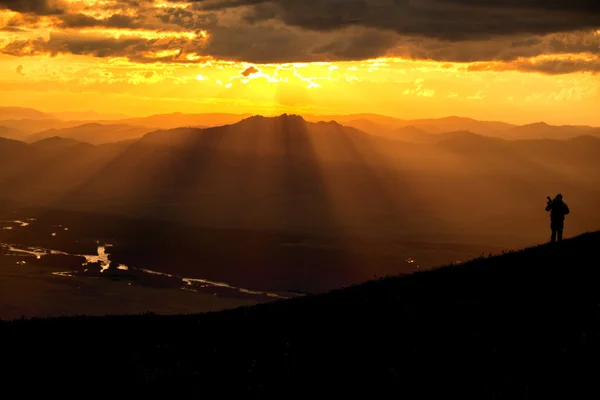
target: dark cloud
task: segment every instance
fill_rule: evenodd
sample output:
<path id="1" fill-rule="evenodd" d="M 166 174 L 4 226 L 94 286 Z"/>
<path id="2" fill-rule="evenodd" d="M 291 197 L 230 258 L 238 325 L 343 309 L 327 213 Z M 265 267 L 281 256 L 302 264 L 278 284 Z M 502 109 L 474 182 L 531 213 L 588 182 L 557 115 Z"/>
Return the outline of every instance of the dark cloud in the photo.
<path id="1" fill-rule="evenodd" d="M 210 35 L 208 42 L 198 50 L 204 54 L 213 56 L 218 59 L 234 61 L 243 61 L 258 64 L 284 62 L 301 62 L 316 61 L 320 58 L 310 53 L 312 46 L 321 41 L 315 34 L 301 32 L 287 27 L 261 26 L 252 27 L 241 25 L 237 26 L 219 26 L 209 31 Z"/>
<path id="2" fill-rule="evenodd" d="M 235 8 L 243 6 L 248 6 L 257 5 L 270 2 L 267 0 L 207 0 L 169 0 L 170 2 L 177 3 L 201 3 L 201 9 L 206 10 L 218 10 L 230 8 Z"/>
<path id="3" fill-rule="evenodd" d="M 47 53 L 43 48 L 44 42 L 42 38 L 34 40 L 16 40 L 10 43 L 0 50 L 0 53 L 15 56 L 21 57 L 26 56 L 33 56 Z"/>
<path id="4" fill-rule="evenodd" d="M 303 0 L 189 0 L 190 3 L 198 3 L 202 9 L 215 10 L 242 7 L 251 7 L 246 17 L 250 21 L 277 19 L 289 25 L 320 31 L 329 31 L 351 26 L 361 26 L 370 28 L 390 30 L 402 35 L 416 35 L 446 40 L 461 40 L 484 39 L 499 35 L 526 34 L 533 33 L 544 34 L 565 31 L 594 28 L 600 26 L 600 3 L 596 0 L 493 0 L 489 1 L 465 0 L 388 0 Z"/>
<path id="5" fill-rule="evenodd" d="M 322 56 L 330 60 L 356 60 L 374 58 L 384 56 L 398 42 L 399 38 L 392 33 L 373 30 L 365 30 L 357 33 L 337 36 L 332 40 L 322 46 L 316 48 L 313 52 L 313 54 Z"/>
<path id="6" fill-rule="evenodd" d="M 125 15 L 115 14 L 106 19 L 99 19 L 83 14 L 68 14 L 61 17 L 61 27 L 66 28 L 104 27 L 122 29 L 133 29 L 141 27 L 141 24 L 132 17 Z"/>
<path id="7" fill-rule="evenodd" d="M 259 73 L 261 71 L 254 66 L 251 66 L 249 67 L 240 73 L 245 77 L 247 77 L 253 74 Z"/>
<path id="8" fill-rule="evenodd" d="M 535 72 L 550 75 L 555 75 L 572 73 L 577 72 L 587 72 L 595 74 L 600 73 L 600 59 L 595 59 L 587 60 L 575 58 L 557 58 L 555 59 L 548 59 L 532 61 L 526 59 L 505 63 L 496 63 L 492 64 L 486 63 L 480 63 L 469 65 L 468 70 L 471 71 L 498 71 L 496 72 L 508 71 Z"/>
<path id="9" fill-rule="evenodd" d="M 450 62 L 472 62 L 499 61 L 517 68 L 516 60 L 547 54 L 585 53 L 600 54 L 600 35 L 593 32 L 600 27 L 600 0 L 351 0 L 164 0 L 170 3 L 184 4 L 188 7 L 156 7 L 152 0 L 115 0 L 101 4 L 69 9 L 62 0 L 32 1 L 0 0 L 0 8 L 20 11 L 1 30 L 18 33 L 20 29 L 40 29 L 46 25 L 49 16 L 56 28 L 47 40 L 15 40 L 0 51 L 17 56 L 67 53 L 100 57 L 123 57 L 140 62 L 173 62 L 184 63 L 201 62 L 210 57 L 218 59 L 259 64 L 265 63 L 362 60 L 384 56 L 398 56 L 411 59 Z M 133 30 L 174 31 L 198 34 L 196 38 L 174 38 L 150 39 L 139 36 L 125 35 L 119 38 L 101 34 L 102 28 Z M 556 71 L 571 71 L 581 65 L 583 71 L 593 71 L 579 61 L 554 67 Z M 89 27 L 99 28 L 95 35 L 83 34 L 77 30 Z M 111 17 L 101 19 L 96 12 L 100 9 L 111 11 Z M 210 34 L 205 41 L 199 34 L 202 29 Z M 160 52 L 164 55 L 159 57 L 148 55 Z M 527 70 L 527 65 L 517 65 L 522 70 Z"/>
<path id="10" fill-rule="evenodd" d="M 40 15 L 55 15 L 64 13 L 67 6 L 65 2 L 60 0 L 0 0 L 0 9 L 6 9 L 17 12 L 24 13 L 28 13 Z"/>
<path id="11" fill-rule="evenodd" d="M 513 0 L 448 0 L 445 2 L 481 8 L 496 8 L 505 7 L 517 9 L 533 9 L 545 11 L 576 12 L 600 12 L 600 3 L 596 0 Z"/>
<path id="12" fill-rule="evenodd" d="M 112 57 L 125 57 L 134 62 L 147 63 L 161 62 L 168 63 L 192 63 L 185 57 L 192 50 L 200 45 L 183 38 L 155 39 L 147 39 L 142 37 L 130 36 L 117 38 L 103 36 L 95 34 L 69 34 L 60 32 L 51 34 L 49 39 L 23 40 L 14 41 L 0 50 L 0 53 L 16 56 L 28 56 L 45 54 L 53 56 L 61 54 L 87 55 L 101 58 Z"/>
<path id="13" fill-rule="evenodd" d="M 0 31 L 6 32 L 17 33 L 28 32 L 25 29 L 14 26 L 5 26 L 0 28 Z"/>
<path id="14" fill-rule="evenodd" d="M 218 14 L 211 12 L 196 11 L 187 9 L 175 8 L 160 8 L 153 11 L 155 17 L 164 24 L 176 25 L 188 30 L 211 29 L 218 25 Z"/>
<path id="15" fill-rule="evenodd" d="M 50 39 L 46 41 L 41 38 L 34 40 L 19 40 L 11 43 L 2 49 L 2 53 L 19 56 L 26 55 L 48 54 L 54 56 L 58 54 L 67 53 L 78 55 L 92 55 L 97 57 L 120 56 L 125 56 L 132 52 L 140 51 L 145 49 L 147 45 L 147 40 L 140 38 L 129 38 L 121 39 L 102 37 L 87 35 L 75 36 L 59 33 L 54 33 L 50 35 Z"/>
<path id="16" fill-rule="evenodd" d="M 592 31 L 576 31 L 578 32 L 559 33 L 544 35 L 527 35 L 504 37 L 486 41 L 471 41 L 451 42 L 435 39 L 412 37 L 403 37 L 394 49 L 394 54 L 406 58 L 426 60 L 456 62 L 499 61 L 507 62 L 526 57 L 535 57 L 541 55 L 550 54 L 587 53 L 600 55 L 600 36 Z"/>

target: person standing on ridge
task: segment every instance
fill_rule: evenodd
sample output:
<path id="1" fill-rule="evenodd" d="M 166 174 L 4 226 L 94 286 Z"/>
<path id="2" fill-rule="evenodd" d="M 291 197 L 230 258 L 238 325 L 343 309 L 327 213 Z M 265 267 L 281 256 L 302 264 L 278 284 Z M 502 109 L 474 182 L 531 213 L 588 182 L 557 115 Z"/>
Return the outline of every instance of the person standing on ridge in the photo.
<path id="1" fill-rule="evenodd" d="M 563 202 L 563 198 L 562 194 L 558 194 L 553 200 L 548 196 L 548 202 L 545 210 L 550 212 L 551 224 L 551 228 L 552 232 L 551 241 L 553 243 L 557 241 L 557 235 L 559 243 L 563 238 L 564 220 L 566 215 L 570 213 L 570 211 L 566 203 Z"/>

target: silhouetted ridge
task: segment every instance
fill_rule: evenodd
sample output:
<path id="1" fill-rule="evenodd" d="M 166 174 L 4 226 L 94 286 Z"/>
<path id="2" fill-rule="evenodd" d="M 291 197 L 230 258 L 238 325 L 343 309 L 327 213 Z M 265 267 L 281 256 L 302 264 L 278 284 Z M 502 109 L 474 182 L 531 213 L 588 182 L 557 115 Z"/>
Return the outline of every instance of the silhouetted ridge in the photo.
<path id="1" fill-rule="evenodd" d="M 0 149 L 25 149 L 29 146 L 27 144 L 21 141 L 12 139 L 4 138 L 0 137 Z"/>
<path id="2" fill-rule="evenodd" d="M 56 129 L 51 129 L 36 133 L 29 136 L 28 140 L 32 142 L 51 137 L 58 137 L 69 138 L 92 144 L 105 144 L 125 140 L 141 138 L 145 134 L 152 130 L 142 126 L 136 126 L 124 124 L 111 124 L 88 123 L 71 127 Z"/>
<path id="3" fill-rule="evenodd" d="M 253 137 L 257 139 L 265 136 L 290 134 L 301 135 L 308 137 L 315 134 L 332 135 L 358 135 L 366 140 L 370 140 L 370 136 L 359 130 L 341 125 L 337 121 L 322 122 L 307 122 L 302 116 L 284 114 L 274 117 L 267 117 L 259 115 L 250 117 L 229 125 L 201 129 L 197 128 L 180 128 L 169 130 L 160 130 L 146 134 L 143 138 L 144 143 L 188 145 L 196 144 L 201 145 L 212 141 L 208 138 L 225 137 L 232 138 Z M 226 140 L 228 144 L 234 145 L 230 140 Z"/>
<path id="4" fill-rule="evenodd" d="M 569 139 L 569 141 L 573 143 L 583 144 L 587 144 L 595 146 L 598 146 L 600 143 L 600 137 L 589 135 L 582 135 Z"/>
<path id="5" fill-rule="evenodd" d="M 475 140 L 486 141 L 490 140 L 494 141 L 494 139 L 468 131 L 451 131 L 453 132 L 443 133 L 439 134 L 440 141 L 464 141 Z"/>
<path id="6" fill-rule="evenodd" d="M 8 139 L 19 140 L 23 140 L 26 134 L 18 129 L 2 126 L 0 126 L 0 137 Z"/>
<path id="7" fill-rule="evenodd" d="M 269 117 L 258 115 L 243 119 L 243 120 L 237 123 L 231 125 L 258 124 L 271 122 L 276 123 L 294 125 L 298 126 L 308 123 L 302 116 L 294 114 L 281 114 L 283 115 L 273 117 Z"/>
<path id="8" fill-rule="evenodd" d="M 505 142 L 502 139 L 492 138 L 484 136 L 467 131 L 459 131 L 457 132 L 452 132 L 441 134 L 439 134 L 439 141 L 438 145 L 446 148 L 463 149 L 472 149 L 477 151 L 497 149 L 501 148 Z"/>
<path id="9" fill-rule="evenodd" d="M 74 139 L 69 138 L 55 137 L 51 137 L 49 138 L 43 139 L 35 142 L 31 144 L 32 147 L 41 150 L 49 150 L 64 149 L 71 148 L 75 146 L 94 147 L 93 145 L 87 143 L 83 143 Z"/>
<path id="10" fill-rule="evenodd" d="M 550 127 L 550 125 L 542 121 L 540 122 L 539 122 L 523 125 L 523 127 L 530 128 L 545 128 Z"/>

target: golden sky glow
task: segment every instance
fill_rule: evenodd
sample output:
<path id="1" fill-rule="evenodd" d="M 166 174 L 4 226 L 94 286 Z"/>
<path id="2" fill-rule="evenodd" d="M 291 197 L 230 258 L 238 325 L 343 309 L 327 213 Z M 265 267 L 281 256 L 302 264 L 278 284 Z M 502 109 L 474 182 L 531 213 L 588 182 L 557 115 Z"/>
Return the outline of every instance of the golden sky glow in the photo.
<path id="1" fill-rule="evenodd" d="M 463 62 L 424 59 L 402 56 L 398 45 L 386 55 L 358 60 L 335 60 L 324 62 L 256 63 L 239 60 L 229 61 L 204 51 L 229 30 L 224 28 L 188 29 L 167 21 L 164 26 L 154 27 L 152 19 L 130 22 L 135 29 L 118 27 L 118 20 L 112 27 L 90 22 L 71 22 L 75 27 L 65 28 L 66 16 L 60 22 L 57 15 L 41 15 L 33 22 L 31 15 L 10 11 L 0 11 L 0 26 L 21 21 L 26 30 L 4 29 L 0 34 L 0 78 L 1 106 L 25 106 L 47 111 L 94 111 L 110 113 L 118 112 L 134 116 L 175 112 L 223 112 L 277 114 L 282 112 L 324 114 L 377 113 L 404 118 L 418 118 L 457 115 L 519 123 L 542 121 L 560 124 L 585 124 L 600 125 L 600 78 L 599 71 L 600 31 L 585 31 L 586 51 L 564 51 L 502 60 L 486 59 Z M 115 13 L 105 9 L 112 1 L 70 1 L 70 13 L 106 21 Z M 184 10 L 192 4 L 156 1 L 152 9 Z M 136 10 L 127 7 L 119 9 L 118 15 L 139 17 Z M 235 9 L 224 12 L 219 21 L 235 20 Z"/>

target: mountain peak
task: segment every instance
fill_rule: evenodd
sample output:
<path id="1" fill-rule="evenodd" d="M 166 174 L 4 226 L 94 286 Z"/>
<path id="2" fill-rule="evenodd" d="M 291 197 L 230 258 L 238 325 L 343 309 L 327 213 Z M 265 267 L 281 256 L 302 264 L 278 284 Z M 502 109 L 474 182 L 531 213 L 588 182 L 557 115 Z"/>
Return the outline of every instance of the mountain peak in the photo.
<path id="1" fill-rule="evenodd" d="M 299 122 L 301 122 L 305 123 L 306 121 L 301 115 L 285 113 L 277 117 L 274 118 L 281 121 Z"/>
<path id="2" fill-rule="evenodd" d="M 443 118 L 438 119 L 441 120 L 439 121 L 456 122 L 466 121 L 473 122 L 480 122 L 476 120 L 471 118 L 466 117 L 462 117 L 454 115 L 452 116 L 450 116 Z"/>
<path id="3" fill-rule="evenodd" d="M 542 121 L 534 123 L 533 123 L 523 126 L 534 127 L 550 127 L 550 125 Z"/>
<path id="4" fill-rule="evenodd" d="M 270 117 L 261 115 L 257 115 L 246 118 L 239 122 L 252 121 L 266 121 L 270 120 L 272 121 L 295 122 L 301 122 L 306 123 L 306 120 L 302 116 L 295 114 L 289 114 L 285 113 L 278 116 Z"/>

